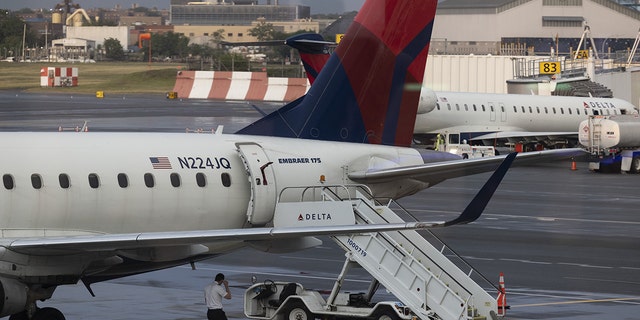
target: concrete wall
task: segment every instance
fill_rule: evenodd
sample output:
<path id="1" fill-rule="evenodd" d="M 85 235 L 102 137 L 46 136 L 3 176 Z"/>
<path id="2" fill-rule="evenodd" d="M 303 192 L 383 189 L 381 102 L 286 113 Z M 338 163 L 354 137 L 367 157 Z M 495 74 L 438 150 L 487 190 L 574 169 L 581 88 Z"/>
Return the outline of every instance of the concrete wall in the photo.
<path id="1" fill-rule="evenodd" d="M 129 28 L 126 26 L 87 26 L 77 27 L 67 26 L 67 38 L 76 38 L 96 41 L 96 46 L 104 44 L 104 40 L 110 38 L 118 39 L 125 50 L 129 42 Z"/>
<path id="2" fill-rule="evenodd" d="M 488 93 L 507 93 L 507 85 L 506 81 L 513 79 L 514 75 L 512 56 L 472 55 L 429 55 L 427 61 L 424 78 L 425 86 L 437 91 L 454 91 Z M 539 57 L 517 57 L 528 59 L 541 58 Z"/>

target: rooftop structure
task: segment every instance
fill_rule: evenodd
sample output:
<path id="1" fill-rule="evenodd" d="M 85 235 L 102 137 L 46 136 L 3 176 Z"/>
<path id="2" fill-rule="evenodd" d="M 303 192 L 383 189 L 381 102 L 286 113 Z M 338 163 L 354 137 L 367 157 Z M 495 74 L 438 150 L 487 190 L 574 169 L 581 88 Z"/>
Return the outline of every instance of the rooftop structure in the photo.
<path id="1" fill-rule="evenodd" d="M 310 18 L 310 7 L 298 5 L 289 6 L 275 5 L 252 5 L 231 4 L 211 2 L 191 2 L 191 4 L 183 5 L 171 5 L 171 23 L 174 25 L 229 25 L 227 26 L 249 25 L 259 18 L 263 18 L 267 21 L 291 21 Z"/>

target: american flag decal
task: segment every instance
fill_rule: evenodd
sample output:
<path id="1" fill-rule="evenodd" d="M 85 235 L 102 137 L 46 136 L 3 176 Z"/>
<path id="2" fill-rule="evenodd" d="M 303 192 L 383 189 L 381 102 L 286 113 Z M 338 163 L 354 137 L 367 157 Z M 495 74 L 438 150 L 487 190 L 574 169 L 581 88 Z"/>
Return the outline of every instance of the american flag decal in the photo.
<path id="1" fill-rule="evenodd" d="M 153 169 L 172 169 L 170 162 L 168 157 L 149 157 L 150 161 L 152 165 Z"/>

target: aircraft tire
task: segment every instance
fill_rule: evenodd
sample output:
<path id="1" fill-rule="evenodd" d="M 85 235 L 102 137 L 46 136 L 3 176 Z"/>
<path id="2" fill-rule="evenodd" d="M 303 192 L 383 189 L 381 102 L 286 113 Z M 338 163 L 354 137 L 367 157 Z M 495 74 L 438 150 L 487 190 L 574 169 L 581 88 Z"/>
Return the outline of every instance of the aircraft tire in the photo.
<path id="1" fill-rule="evenodd" d="M 285 310 L 284 314 L 286 320 L 312 320 L 316 318 L 307 308 L 301 301 L 296 300 L 289 303 Z"/>
<path id="2" fill-rule="evenodd" d="M 37 310 L 32 319 L 33 320 L 66 320 L 62 312 L 55 308 L 50 307 L 47 307 Z"/>

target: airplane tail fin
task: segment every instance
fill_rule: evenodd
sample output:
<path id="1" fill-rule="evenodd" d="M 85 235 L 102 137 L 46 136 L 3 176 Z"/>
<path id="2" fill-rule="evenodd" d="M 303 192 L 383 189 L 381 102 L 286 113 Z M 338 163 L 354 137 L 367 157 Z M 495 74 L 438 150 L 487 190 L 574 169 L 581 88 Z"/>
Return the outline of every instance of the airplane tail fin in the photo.
<path id="1" fill-rule="evenodd" d="M 329 59 L 330 55 L 328 51 L 328 45 L 332 43 L 325 41 L 321 35 L 316 33 L 306 33 L 293 36 L 285 40 L 285 44 L 297 50 L 298 51 L 310 84 L 313 84 L 316 78 Z"/>
<path id="2" fill-rule="evenodd" d="M 294 102 L 257 121 L 237 133 L 243 134 L 268 135 L 333 141 L 370 143 L 403 146 L 409 146 L 411 142 L 434 18 L 437 0 L 367 0 L 335 51 L 331 56 L 306 95 L 300 100 Z"/>

